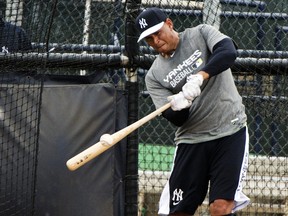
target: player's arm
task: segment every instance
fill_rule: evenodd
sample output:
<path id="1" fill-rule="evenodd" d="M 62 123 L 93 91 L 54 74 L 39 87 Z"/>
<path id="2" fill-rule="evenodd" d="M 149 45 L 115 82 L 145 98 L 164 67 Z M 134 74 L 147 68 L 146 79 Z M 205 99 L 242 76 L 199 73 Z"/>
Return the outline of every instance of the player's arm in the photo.
<path id="1" fill-rule="evenodd" d="M 233 42 L 230 38 L 225 38 L 220 41 L 213 46 L 213 51 L 209 59 L 207 64 L 204 66 L 202 70 L 195 75 L 191 75 L 190 79 L 187 85 L 185 84 L 182 89 L 184 97 L 190 101 L 191 101 L 201 94 L 201 90 L 200 88 L 202 84 L 204 79 L 209 79 L 209 78 L 218 74 L 226 70 L 232 66 L 235 61 L 237 54 L 236 48 Z M 189 108 L 186 108 L 179 111 L 175 111 L 170 108 L 163 113 L 163 117 L 177 126 L 182 126 L 189 117 Z"/>
<path id="2" fill-rule="evenodd" d="M 202 68 L 202 72 L 206 72 L 209 76 L 210 77 L 214 76 L 226 70 L 231 67 L 234 63 L 237 57 L 237 51 L 234 43 L 232 39 L 230 38 L 225 38 L 220 41 L 214 45 L 212 53 L 206 65 Z"/>
<path id="3" fill-rule="evenodd" d="M 145 80 L 146 86 L 149 93 L 156 108 L 158 108 L 162 106 L 167 103 L 167 98 L 171 105 L 174 104 L 173 109 L 169 108 L 162 113 L 162 116 L 168 120 L 168 121 L 177 126 L 181 126 L 188 118 L 189 114 L 189 108 L 191 104 L 191 101 L 188 101 L 184 96 L 182 92 L 177 93 L 179 94 L 171 95 L 171 91 L 165 88 L 159 83 L 155 77 L 153 72 L 148 72 L 146 75 Z"/>
<path id="4" fill-rule="evenodd" d="M 179 111 L 174 111 L 170 108 L 166 110 L 162 113 L 162 116 L 168 120 L 170 122 L 175 125 L 179 127 L 183 125 L 185 123 L 189 116 L 189 108 L 186 108 Z"/>
<path id="5" fill-rule="evenodd" d="M 231 38 L 224 38 L 213 46 L 212 53 L 206 65 L 196 74 L 191 75 L 187 77 L 187 82 L 182 88 L 183 93 L 186 99 L 191 100 L 195 99 L 196 97 L 200 95 L 201 91 L 201 86 L 204 79 L 209 79 L 209 78 L 218 74 L 226 70 L 231 67 L 234 63 L 237 56 L 237 52 L 234 44 Z"/>

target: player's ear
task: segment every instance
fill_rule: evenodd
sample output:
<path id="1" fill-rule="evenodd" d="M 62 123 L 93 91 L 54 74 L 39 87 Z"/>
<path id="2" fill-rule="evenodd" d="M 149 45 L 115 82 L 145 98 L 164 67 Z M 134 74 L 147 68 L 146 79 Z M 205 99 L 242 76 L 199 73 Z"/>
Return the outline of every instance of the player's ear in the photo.
<path id="1" fill-rule="evenodd" d="M 167 18 L 165 22 L 169 27 L 172 31 L 173 29 L 173 21 L 169 18 Z"/>

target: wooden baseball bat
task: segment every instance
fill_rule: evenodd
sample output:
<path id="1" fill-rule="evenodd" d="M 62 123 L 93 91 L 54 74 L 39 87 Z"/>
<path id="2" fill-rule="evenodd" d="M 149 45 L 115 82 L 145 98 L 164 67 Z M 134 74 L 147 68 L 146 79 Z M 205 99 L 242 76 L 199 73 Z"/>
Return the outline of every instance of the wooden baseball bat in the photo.
<path id="1" fill-rule="evenodd" d="M 134 131 L 141 126 L 155 117 L 159 115 L 164 111 L 170 107 L 171 105 L 172 104 L 168 103 L 163 106 L 157 109 L 153 112 L 137 121 L 113 134 L 105 134 L 101 136 L 100 141 L 83 151 L 70 159 L 66 162 L 66 165 L 70 171 L 73 171 L 77 169 L 88 162 L 102 153 L 114 145 Z"/>

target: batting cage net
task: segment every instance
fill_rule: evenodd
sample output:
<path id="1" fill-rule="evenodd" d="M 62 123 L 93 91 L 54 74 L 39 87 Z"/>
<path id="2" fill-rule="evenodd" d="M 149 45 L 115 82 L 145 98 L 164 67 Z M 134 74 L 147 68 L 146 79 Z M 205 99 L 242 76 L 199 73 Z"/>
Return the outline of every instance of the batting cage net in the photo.
<path id="1" fill-rule="evenodd" d="M 236 84 L 246 106 L 250 139 L 250 151 L 248 175 L 244 190 L 251 199 L 251 204 L 238 215 L 288 215 L 288 78 L 287 74 L 288 62 L 288 4 L 287 0 L 270 1 L 238 0 L 206 0 L 200 1 L 178 0 L 50 0 L 0 0 L 0 7 L 0 117 L 1 127 L 0 164 L 1 168 L 0 183 L 0 215 L 33 215 L 36 194 L 38 141 L 39 126 L 41 113 L 41 95 L 44 83 L 58 80 L 79 83 L 111 83 L 118 89 L 128 93 L 128 124 L 151 113 L 155 108 L 145 86 L 144 77 L 157 54 L 143 41 L 137 44 L 137 32 L 134 26 L 135 19 L 141 9 L 153 6 L 160 7 L 174 22 L 174 26 L 177 31 L 203 23 L 211 24 L 232 38 L 238 46 L 238 57 L 232 69 Z M 173 136 L 176 128 L 161 117 L 156 117 L 128 137 L 125 188 L 125 216 L 148 216 L 157 215 L 158 203 L 161 192 L 169 176 L 174 154 Z M 195 215 L 209 215 L 207 198 Z"/>

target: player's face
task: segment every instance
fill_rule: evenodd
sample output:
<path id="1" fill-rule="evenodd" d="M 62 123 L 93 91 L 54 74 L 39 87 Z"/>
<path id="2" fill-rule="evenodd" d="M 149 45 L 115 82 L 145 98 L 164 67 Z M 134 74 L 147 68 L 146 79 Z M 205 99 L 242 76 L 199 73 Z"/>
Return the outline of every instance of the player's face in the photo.
<path id="1" fill-rule="evenodd" d="M 165 22 L 165 23 L 162 28 L 158 31 L 146 37 L 145 40 L 148 44 L 150 46 L 155 50 L 160 53 L 167 54 L 171 53 L 171 52 L 175 51 L 179 41 L 178 35 L 173 29 L 173 24 L 171 20 L 169 19 L 168 18 Z"/>

